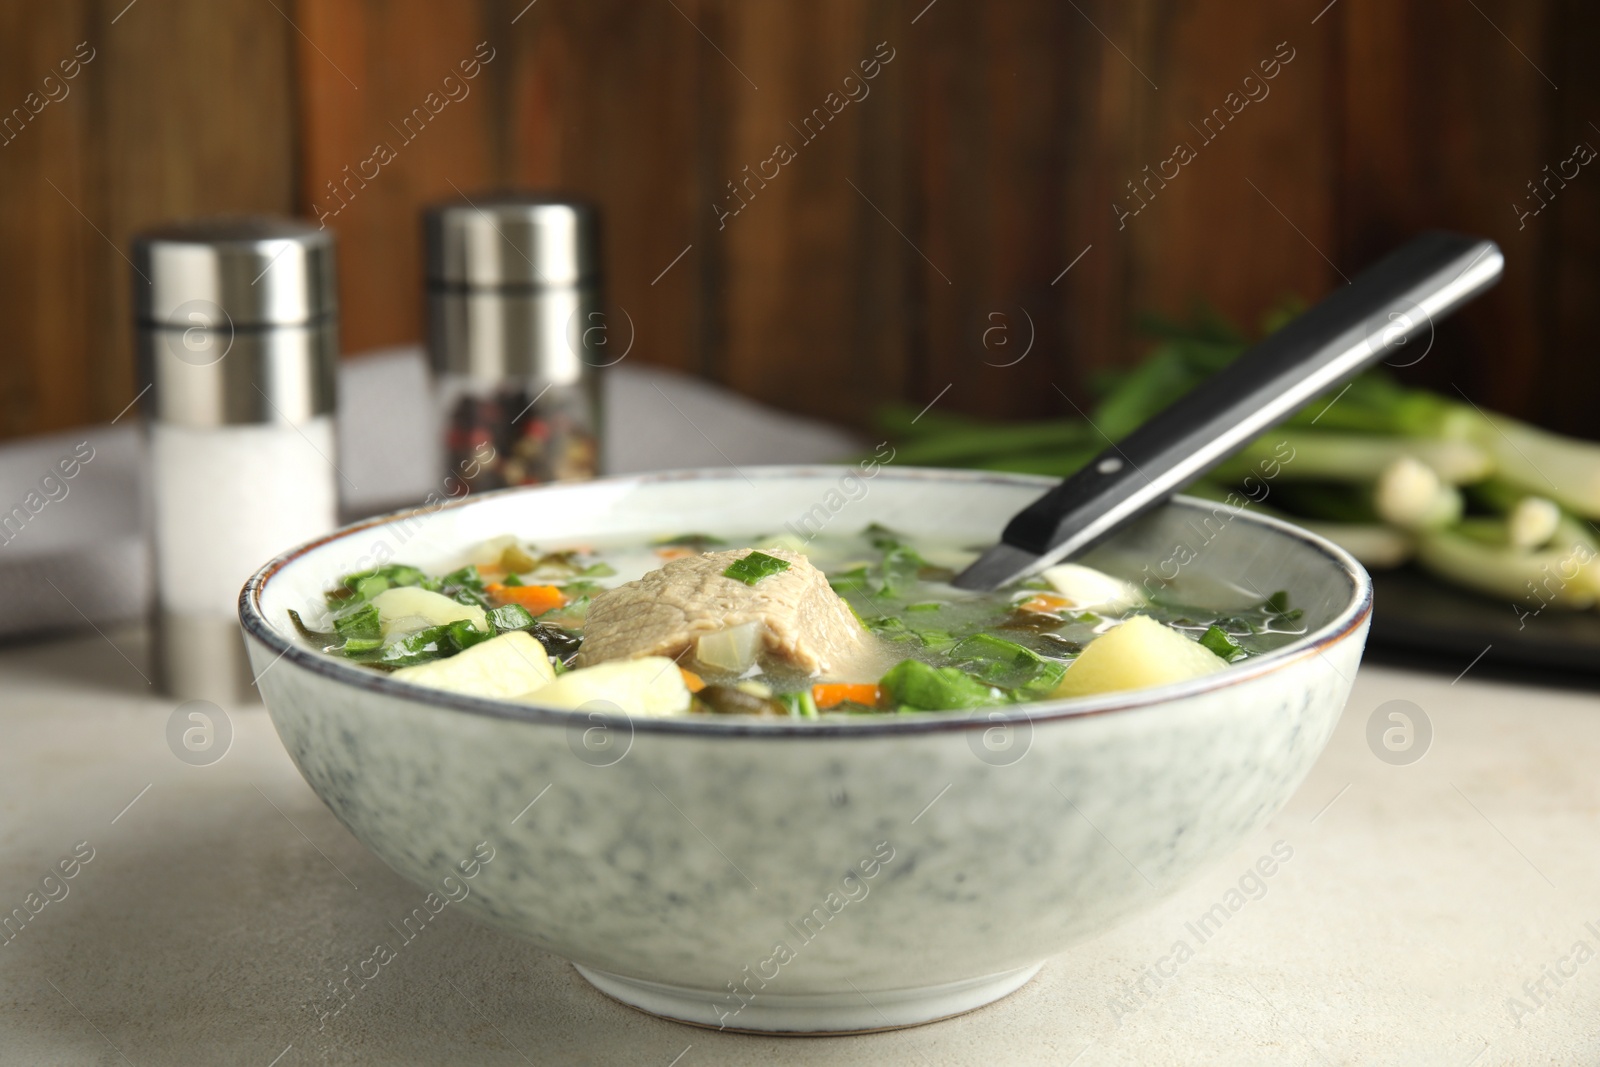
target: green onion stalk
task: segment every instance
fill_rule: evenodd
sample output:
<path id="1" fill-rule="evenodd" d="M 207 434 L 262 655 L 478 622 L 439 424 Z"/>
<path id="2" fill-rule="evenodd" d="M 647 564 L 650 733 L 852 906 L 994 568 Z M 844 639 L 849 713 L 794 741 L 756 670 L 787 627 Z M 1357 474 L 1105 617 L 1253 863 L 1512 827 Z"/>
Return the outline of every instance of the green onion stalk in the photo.
<path id="1" fill-rule="evenodd" d="M 1402 385 L 1380 368 L 1363 374 L 1331 397 L 1319 399 L 1220 463 L 1188 491 L 1213 500 L 1250 499 L 1252 509 L 1281 516 L 1339 543 L 1369 567 L 1384 568 L 1414 562 L 1443 581 L 1540 610 L 1545 606 L 1584 608 L 1600 600 L 1600 443 L 1569 438 L 1481 408 L 1468 401 Z M 879 428 L 896 443 L 896 463 L 1068 476 L 1238 356 L 1248 344 L 1243 334 L 1213 311 L 1199 306 L 1185 323 L 1149 318 L 1144 325 L 1158 342 L 1138 366 L 1101 375 L 1093 384 L 1099 396 L 1088 416 L 1004 424 L 901 404 L 880 411 Z M 1289 302 L 1268 314 L 1262 326 L 1267 333 L 1294 317 L 1300 306 Z"/>

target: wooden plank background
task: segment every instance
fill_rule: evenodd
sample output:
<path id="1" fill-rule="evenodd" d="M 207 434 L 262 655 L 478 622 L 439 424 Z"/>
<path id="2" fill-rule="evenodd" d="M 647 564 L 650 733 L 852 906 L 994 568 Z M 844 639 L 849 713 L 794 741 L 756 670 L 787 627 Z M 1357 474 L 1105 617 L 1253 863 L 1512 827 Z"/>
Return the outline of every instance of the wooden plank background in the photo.
<path id="1" fill-rule="evenodd" d="M 568 189 L 603 206 L 610 297 L 635 323 L 634 359 L 706 376 L 779 407 L 859 425 L 890 399 L 998 416 L 1043 416 L 1088 406 L 1093 372 L 1137 358 L 1145 343 L 1132 326 L 1139 311 L 1181 313 L 1197 298 L 1248 324 L 1286 293 L 1313 299 L 1416 230 L 1443 225 L 1494 237 L 1509 256 L 1505 282 L 1445 329 L 1410 378 L 1580 435 L 1599 436 L 1600 363 L 1591 354 L 1600 316 L 1600 167 L 1531 192 L 1581 142 L 1600 146 L 1600 12 L 1578 0 L 1308 0 L 1246 6 L 1215 0 L 818 0 L 488 0 L 450 5 L 411 0 L 67 0 L 0 8 L 0 109 L 23 109 L 0 140 L 0 437 L 112 419 L 140 390 L 131 361 L 129 236 L 142 227 L 183 215 L 262 210 L 322 217 L 339 235 L 346 352 L 411 341 L 421 336 L 419 207 L 505 185 Z M 468 89 L 408 138 L 402 121 L 477 52 L 490 57 Z M 63 95 L 44 79 L 83 42 L 94 52 Z M 375 180 L 345 181 L 380 141 L 397 149 Z M 1181 143 L 1195 152 L 1174 179 L 1148 179 Z M 1260 97 L 1206 130 L 1204 118 L 1249 91 Z M 781 143 L 794 154 L 771 178 L 757 176 Z M 1277 56 L 1276 77 L 1246 84 Z"/>

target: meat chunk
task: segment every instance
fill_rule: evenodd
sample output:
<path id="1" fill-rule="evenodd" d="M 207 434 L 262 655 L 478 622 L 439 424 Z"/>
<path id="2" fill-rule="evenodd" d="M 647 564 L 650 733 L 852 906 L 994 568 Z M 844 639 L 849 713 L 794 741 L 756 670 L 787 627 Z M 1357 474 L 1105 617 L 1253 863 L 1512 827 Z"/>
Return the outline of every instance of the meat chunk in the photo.
<path id="1" fill-rule="evenodd" d="M 742 549 L 709 553 L 675 560 L 637 580 L 597 595 L 587 610 L 584 641 L 577 662 L 582 665 L 647 656 L 679 657 L 703 636 L 751 622 L 760 623 L 764 653 L 771 659 L 808 673 L 825 673 L 857 661 L 867 649 L 867 634 L 848 605 L 829 585 L 824 574 L 799 553 L 765 548 L 762 553 L 786 561 L 790 567 L 750 585 L 722 573 L 750 551 Z"/>

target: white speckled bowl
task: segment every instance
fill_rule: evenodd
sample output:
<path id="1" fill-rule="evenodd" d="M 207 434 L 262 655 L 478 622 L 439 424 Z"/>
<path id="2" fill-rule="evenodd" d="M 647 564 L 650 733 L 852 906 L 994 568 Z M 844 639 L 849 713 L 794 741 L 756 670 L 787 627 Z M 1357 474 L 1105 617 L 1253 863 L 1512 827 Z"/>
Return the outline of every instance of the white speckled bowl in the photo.
<path id="1" fill-rule="evenodd" d="M 479 540 L 510 532 L 543 544 L 665 536 L 691 529 L 751 534 L 819 514 L 836 533 L 874 522 L 955 542 L 992 543 L 1004 520 L 1052 483 L 1023 476 L 881 468 L 872 479 L 845 478 L 854 468 L 755 469 L 664 474 L 487 494 L 432 511 L 368 521 L 274 559 L 244 587 L 240 611 L 262 693 L 282 741 L 309 783 L 355 836 L 407 879 L 459 902 L 464 911 L 569 959 L 603 992 L 647 1011 L 707 1026 L 778 1032 L 846 1032 L 912 1025 L 972 1009 L 1020 987 L 1048 957 L 1151 905 L 1262 826 L 1288 799 L 1325 745 L 1349 692 L 1367 631 L 1371 600 L 1368 576 L 1343 550 L 1279 521 L 1183 499 L 1135 525 L 1090 558 L 1135 576 L 1145 564 L 1241 591 L 1238 604 L 1284 588 L 1311 627 L 1295 644 L 1206 678 L 1146 691 L 1031 705 L 991 714 L 952 712 L 823 724 L 715 718 L 612 720 L 415 688 L 298 644 L 286 612 L 313 602 L 341 574 L 390 559 L 437 567 Z"/>

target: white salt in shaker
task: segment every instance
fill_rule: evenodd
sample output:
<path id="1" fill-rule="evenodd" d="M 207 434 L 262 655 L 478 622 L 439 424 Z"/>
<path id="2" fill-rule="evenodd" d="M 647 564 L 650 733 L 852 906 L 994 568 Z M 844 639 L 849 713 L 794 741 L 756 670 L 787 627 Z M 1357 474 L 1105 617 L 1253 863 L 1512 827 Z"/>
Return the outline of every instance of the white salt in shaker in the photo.
<path id="1" fill-rule="evenodd" d="M 252 698 L 251 677 L 236 610 L 241 588 L 250 574 L 275 555 L 337 526 L 337 477 L 334 423 L 338 325 L 332 234 L 297 221 L 271 218 L 219 218 L 176 223 L 135 238 L 133 275 L 141 379 L 153 385 L 146 397 L 157 596 L 155 627 L 158 682 L 171 697 L 230 703 Z"/>

